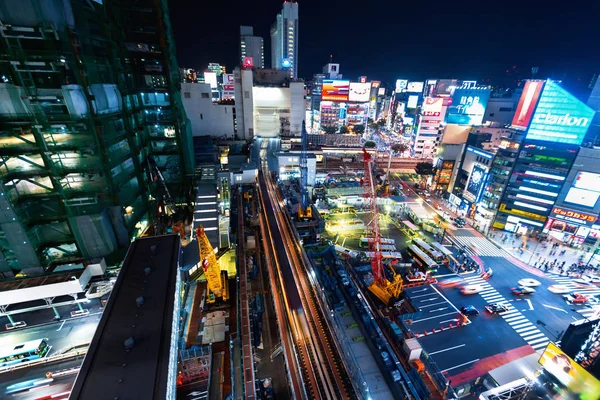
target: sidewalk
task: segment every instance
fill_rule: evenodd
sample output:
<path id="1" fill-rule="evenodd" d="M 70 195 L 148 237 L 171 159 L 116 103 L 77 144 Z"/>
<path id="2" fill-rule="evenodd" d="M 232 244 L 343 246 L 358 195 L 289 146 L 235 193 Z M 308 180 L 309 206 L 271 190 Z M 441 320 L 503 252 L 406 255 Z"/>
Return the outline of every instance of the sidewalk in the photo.
<path id="1" fill-rule="evenodd" d="M 487 238 L 495 243 L 509 253 L 516 259 L 530 266 L 538 268 L 547 264 L 549 268 L 547 272 L 554 272 L 558 273 L 559 267 L 564 263 L 564 267 L 567 268 L 574 264 L 588 265 L 594 268 L 600 264 L 597 258 L 592 259 L 593 251 L 587 252 L 586 250 L 591 246 L 586 246 L 582 249 L 573 248 L 563 244 L 550 237 L 540 242 L 536 239 L 524 236 L 518 237 L 513 233 L 493 230 Z M 599 271 L 588 270 L 587 274 L 592 274 L 597 275 Z M 519 249 L 524 246 L 523 252 Z M 558 247 L 553 247 L 554 243 Z M 564 249 L 564 254 L 561 254 Z"/>

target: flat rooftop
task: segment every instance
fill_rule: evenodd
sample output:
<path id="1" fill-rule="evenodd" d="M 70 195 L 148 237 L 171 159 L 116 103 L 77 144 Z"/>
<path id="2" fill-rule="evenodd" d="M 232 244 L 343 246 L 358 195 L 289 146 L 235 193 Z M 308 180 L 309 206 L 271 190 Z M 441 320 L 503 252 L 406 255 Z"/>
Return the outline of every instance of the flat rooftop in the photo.
<path id="1" fill-rule="evenodd" d="M 52 284 L 61 283 L 69 281 L 72 277 L 79 278 L 84 270 L 80 269 L 67 272 L 68 273 L 61 273 L 28 278 L 18 278 L 11 280 L 0 282 L 0 292 L 15 290 Z"/>
<path id="2" fill-rule="evenodd" d="M 115 285 L 74 385 L 70 398 L 83 400 L 98 399 L 167 399 L 175 389 L 174 381 L 170 384 L 169 373 L 176 373 L 175 359 L 170 359 L 174 312 L 178 312 L 177 289 L 180 271 L 178 267 L 181 248 L 179 235 L 173 234 L 135 239 L 131 244 Z M 127 350 L 124 343 L 129 338 L 133 338 L 134 344 Z M 143 297 L 143 304 L 138 306 L 136 299 Z M 146 273 L 145 268 L 150 268 L 150 273 Z"/>

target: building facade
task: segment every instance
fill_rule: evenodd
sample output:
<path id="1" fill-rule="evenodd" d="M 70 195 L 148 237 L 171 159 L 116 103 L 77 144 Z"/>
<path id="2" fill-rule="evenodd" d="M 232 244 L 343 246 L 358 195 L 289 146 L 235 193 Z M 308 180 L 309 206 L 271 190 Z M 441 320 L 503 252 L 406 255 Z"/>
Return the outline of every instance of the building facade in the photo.
<path id="1" fill-rule="evenodd" d="M 291 78 L 296 79 L 298 70 L 298 24 L 299 20 L 298 7 L 298 3 L 285 1 L 282 8 L 281 12 L 277 15 L 275 23 L 271 26 L 271 69 L 287 69 Z"/>
<path id="2" fill-rule="evenodd" d="M 241 65 L 246 57 L 252 57 L 255 67 L 260 68 L 265 68 L 264 57 L 264 41 L 262 37 L 254 36 L 253 27 L 249 26 L 240 26 L 240 63 Z"/>
<path id="3" fill-rule="evenodd" d="M 235 105 L 230 102 L 213 102 L 212 97 L 212 90 L 209 84 L 193 83 L 182 83 L 182 91 L 183 105 L 191 125 L 192 136 L 208 136 L 224 138 L 234 138 L 236 133 L 236 110 Z"/>
<path id="4" fill-rule="evenodd" d="M 33 0 L 25 3 L 15 0 L 6 0 L 0 8 L 2 32 L 0 67 L 4 82 L 0 85 L 0 152 L 3 160 L 0 185 L 2 209 L 0 220 L 0 273 L 7 277 L 20 270 L 30 273 L 39 273 L 61 263 L 74 263 L 114 254 L 144 228 L 155 213 L 156 201 L 164 196 L 166 186 L 176 201 L 186 201 L 194 166 L 190 127 L 181 103 L 178 68 L 166 1 L 115 1 L 94 2 Z"/>

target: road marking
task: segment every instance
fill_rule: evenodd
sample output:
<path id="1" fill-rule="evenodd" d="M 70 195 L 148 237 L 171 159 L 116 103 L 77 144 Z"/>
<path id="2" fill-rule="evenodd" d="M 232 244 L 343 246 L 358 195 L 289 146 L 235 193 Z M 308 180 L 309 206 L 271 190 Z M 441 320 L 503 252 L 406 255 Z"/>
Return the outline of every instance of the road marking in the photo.
<path id="1" fill-rule="evenodd" d="M 530 346 L 532 344 L 534 344 L 539 342 L 548 341 L 548 338 L 547 337 L 543 337 L 545 338 L 536 339 L 529 342 Z"/>
<path id="2" fill-rule="evenodd" d="M 488 295 L 492 293 L 498 294 L 499 293 L 495 290 L 497 289 L 492 288 L 491 289 L 487 289 L 480 292 L 481 295 Z"/>
<path id="3" fill-rule="evenodd" d="M 503 297 L 503 296 L 499 294 L 498 295 L 486 298 L 487 301 L 496 301 L 504 298 Z"/>
<path id="4" fill-rule="evenodd" d="M 345 236 L 341 246 L 344 247 L 346 239 L 348 238 L 346 237 Z"/>
<path id="5" fill-rule="evenodd" d="M 529 342 L 530 340 L 544 336 L 545 336 L 544 334 L 540 332 L 541 333 L 534 333 L 528 336 L 522 335 L 522 336 L 525 340 Z"/>
<path id="6" fill-rule="evenodd" d="M 420 306 L 420 308 L 425 308 L 437 305 L 444 304 L 448 304 L 445 301 L 444 302 L 429 304 L 425 306 Z"/>
<path id="7" fill-rule="evenodd" d="M 527 318 L 522 315 L 517 315 L 519 316 L 514 316 L 509 318 L 505 318 L 506 321 L 510 323 L 515 321 L 522 320 L 526 319 Z"/>
<path id="8" fill-rule="evenodd" d="M 515 330 L 519 328 L 534 325 L 530 322 L 527 322 L 522 324 L 516 325 L 511 325 Z"/>
<path id="9" fill-rule="evenodd" d="M 411 299 L 422 297 L 433 295 L 430 293 L 428 293 L 426 294 L 416 296 L 412 296 L 408 295 L 412 298 Z"/>
<path id="10" fill-rule="evenodd" d="M 547 346 L 549 342 L 550 341 L 546 341 L 544 342 L 538 343 L 534 345 L 529 344 L 535 349 L 538 350 L 542 348 Z"/>
<path id="11" fill-rule="evenodd" d="M 435 312 L 443 310 L 448 309 L 448 307 L 443 307 L 441 308 L 428 311 L 431 312 Z"/>
<path id="12" fill-rule="evenodd" d="M 448 300 L 445 296 L 434 287 L 432 286 L 430 287 L 434 289 L 434 291 L 435 291 L 445 300 L 458 312 L 460 312 L 453 303 Z"/>
<path id="13" fill-rule="evenodd" d="M 572 316 L 572 317 L 575 321 L 579 321 L 578 320 L 576 317 Z"/>
<path id="14" fill-rule="evenodd" d="M 432 298 L 428 299 L 420 300 L 421 302 L 425 302 L 439 300 L 436 298 Z"/>
<path id="15" fill-rule="evenodd" d="M 520 313 L 518 310 L 514 309 L 508 311 L 499 313 L 499 315 L 503 316 L 503 318 L 508 318 L 517 314 L 521 314 Z"/>
<path id="16" fill-rule="evenodd" d="M 63 320 L 63 321 L 60 326 L 57 330 L 58 331 L 60 331 L 64 325 L 66 321 L 67 320 Z"/>
<path id="17" fill-rule="evenodd" d="M 447 369 L 441 371 L 442 373 L 461 367 L 470 364 L 474 363 L 480 360 L 481 359 L 477 359 L 470 361 Z"/>
<path id="18" fill-rule="evenodd" d="M 427 289 L 429 288 L 424 288 L 422 289 L 413 291 L 412 293 L 417 293 L 425 291 L 429 290 Z M 412 295 L 411 297 L 413 297 Z"/>
<path id="19" fill-rule="evenodd" d="M 528 299 L 526 300 L 529 305 L 529 310 L 534 310 L 532 303 L 530 299 Z"/>
<path id="20" fill-rule="evenodd" d="M 565 313 L 569 313 L 566 310 L 553 306 L 545 304 L 542 305 L 548 308 L 554 309 Z"/>
<path id="21" fill-rule="evenodd" d="M 453 315 L 457 313 L 453 312 L 449 312 L 451 313 L 442 314 L 435 316 L 421 319 L 417 320 L 413 320 L 412 324 L 417 323 L 423 321 L 429 320 L 431 319 L 435 319 L 444 316 L 449 315 Z"/>
<path id="22" fill-rule="evenodd" d="M 427 354 L 432 355 L 437 354 L 451 350 L 462 347 L 466 346 L 466 344 L 464 344 L 456 346 L 441 350 L 429 353 Z"/>
<path id="23" fill-rule="evenodd" d="M 523 328 L 515 331 L 520 334 L 532 333 L 532 331 L 541 332 L 534 326 L 532 326 L 530 327 Z"/>
<path id="24" fill-rule="evenodd" d="M 449 319 L 451 320 L 440 321 L 440 324 L 448 322 L 457 322 L 460 320 L 456 319 Z"/>

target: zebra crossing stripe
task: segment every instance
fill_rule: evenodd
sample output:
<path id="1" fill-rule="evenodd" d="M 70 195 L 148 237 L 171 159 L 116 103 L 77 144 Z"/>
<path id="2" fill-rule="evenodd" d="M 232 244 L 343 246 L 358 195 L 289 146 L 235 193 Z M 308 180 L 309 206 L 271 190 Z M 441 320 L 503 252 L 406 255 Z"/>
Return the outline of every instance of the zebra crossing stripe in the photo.
<path id="1" fill-rule="evenodd" d="M 535 326 L 531 326 L 531 327 L 524 328 L 517 331 L 515 331 L 521 335 L 526 334 L 528 334 L 540 332 Z"/>
<path id="2" fill-rule="evenodd" d="M 520 334 L 527 331 L 529 330 L 527 329 L 532 327 L 537 329 L 532 323 L 531 325 L 517 329 L 515 329 L 516 332 Z"/>
<path id="3" fill-rule="evenodd" d="M 514 325 L 510 323 L 508 324 L 510 325 L 516 330 L 520 328 L 528 326 L 532 326 L 533 325 L 532 323 L 528 321 L 521 324 L 522 321 L 517 322 L 519 323 L 518 325 Z"/>
<path id="4" fill-rule="evenodd" d="M 500 313 L 499 315 L 503 316 L 503 318 L 508 318 L 515 315 L 520 314 L 520 312 L 515 309 L 512 310 Z"/>
<path id="5" fill-rule="evenodd" d="M 504 319 L 511 324 L 518 322 L 516 321 L 526 320 L 526 316 L 525 318 L 523 315 L 520 315 L 509 318 Z"/>
<path id="6" fill-rule="evenodd" d="M 489 301 L 493 302 L 496 301 L 503 299 L 503 296 L 502 295 L 499 295 L 495 296 L 487 297 L 486 300 Z"/>
<path id="7" fill-rule="evenodd" d="M 483 294 L 488 295 L 492 293 L 498 294 L 497 290 L 492 287 L 491 289 L 487 289 L 480 292 L 480 294 L 485 295 Z"/>
<path id="8" fill-rule="evenodd" d="M 546 341 L 544 342 L 538 343 L 534 345 L 529 344 L 536 350 L 538 350 L 547 346 L 549 342 L 550 341 Z"/>
<path id="9" fill-rule="evenodd" d="M 522 335 L 523 339 L 527 340 L 526 341 L 530 342 L 530 340 L 542 337 L 542 336 L 546 337 L 545 336 L 544 334 L 540 332 L 541 333 L 536 333 L 529 336 Z"/>
<path id="10" fill-rule="evenodd" d="M 543 338 L 535 339 L 528 342 L 530 345 L 545 341 L 547 342 L 548 340 L 548 338 L 544 336 Z"/>

